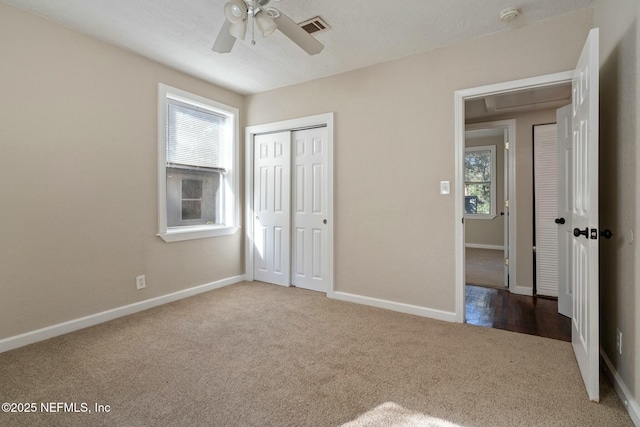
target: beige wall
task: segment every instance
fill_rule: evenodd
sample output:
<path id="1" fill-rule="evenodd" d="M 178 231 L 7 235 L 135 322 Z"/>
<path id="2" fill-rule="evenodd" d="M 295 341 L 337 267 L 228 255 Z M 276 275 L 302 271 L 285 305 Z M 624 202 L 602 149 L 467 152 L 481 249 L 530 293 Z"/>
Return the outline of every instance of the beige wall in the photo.
<path id="1" fill-rule="evenodd" d="M 640 251 L 638 247 L 638 239 L 640 235 L 640 175 L 637 170 L 640 165 L 640 119 L 638 111 L 640 104 L 639 94 L 640 76 L 640 32 L 638 26 L 640 19 L 640 3 L 636 0 L 618 0 L 613 8 L 610 1 L 597 0 L 595 11 L 595 24 L 600 30 L 600 228 L 611 228 L 615 235 L 610 241 L 602 240 L 600 244 L 600 271 L 601 345 L 634 397 L 636 403 L 640 401 L 640 293 Z M 616 348 L 615 331 L 617 327 L 623 334 L 623 355 L 618 355 Z"/>
<path id="2" fill-rule="evenodd" d="M 474 244 L 496 246 L 504 247 L 504 217 L 499 214 L 503 211 L 504 191 L 504 136 L 492 136 L 494 137 L 468 138 L 465 141 L 465 147 L 475 147 L 479 146 L 492 145 L 496 147 L 496 217 L 492 219 L 465 219 L 465 243 L 470 244 Z"/>
<path id="3" fill-rule="evenodd" d="M 454 195 L 439 195 L 439 182 L 444 179 L 454 183 L 454 92 L 460 89 L 573 69 L 592 23 L 592 9 L 579 12 L 359 70 L 246 97 L 247 122 L 252 125 L 333 111 L 335 115 L 335 281 L 337 290 L 372 297 L 453 312 L 455 308 L 455 236 Z"/>
<path id="4" fill-rule="evenodd" d="M 233 236 L 168 244 L 157 238 L 157 84 L 162 82 L 239 108 L 243 108 L 243 97 L 213 86 L 0 2 L 0 145 L 2 152 L 0 159 L 0 290 L 0 339 L 121 306 L 244 273 L 242 233 Z M 146 274 L 147 289 L 135 291 L 135 276 Z"/>
<path id="5" fill-rule="evenodd" d="M 3 154 L 0 158 L 0 288 L 0 339 L 50 325 L 243 273 L 241 235 L 168 244 L 157 238 L 156 117 L 157 82 L 162 82 L 242 109 L 242 97 L 19 10 L 0 1 L 0 145 Z M 328 78 L 246 97 L 247 124 L 257 124 L 331 111 L 336 112 L 336 282 L 338 290 L 450 311 L 454 311 L 454 198 L 437 194 L 439 180 L 454 180 L 453 92 L 459 89 L 572 69 L 593 20 L 592 11 L 584 11 Z M 640 233 L 640 198 L 638 108 L 640 13 L 637 0 L 618 0 L 614 9 L 608 0 L 596 0 L 595 22 L 601 29 L 601 224 L 617 233 L 613 241 L 601 242 L 601 345 L 638 401 L 640 356 L 640 251 L 630 232 Z M 618 356 L 615 350 L 614 328 L 624 331 L 624 355 Z M 148 289 L 136 292 L 134 277 L 146 273 Z M 518 194 L 531 188 L 523 178 L 518 185 Z M 525 176 L 530 161 L 517 166 Z M 532 209 L 522 201 L 518 209 Z"/>

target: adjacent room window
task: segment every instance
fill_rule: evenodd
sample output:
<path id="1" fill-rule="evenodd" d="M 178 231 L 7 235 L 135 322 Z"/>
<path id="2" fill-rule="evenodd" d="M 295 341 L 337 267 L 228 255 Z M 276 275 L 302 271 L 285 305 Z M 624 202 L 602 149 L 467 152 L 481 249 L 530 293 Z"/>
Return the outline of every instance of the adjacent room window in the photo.
<path id="1" fill-rule="evenodd" d="M 159 236 L 166 241 L 174 241 L 233 234 L 238 228 L 238 130 L 237 109 L 161 84 L 159 88 L 159 226 Z"/>
<path id="2" fill-rule="evenodd" d="M 491 146 L 466 147 L 465 152 L 465 213 L 467 217 L 477 219 L 493 219 L 496 215 L 496 149 L 495 144 Z"/>

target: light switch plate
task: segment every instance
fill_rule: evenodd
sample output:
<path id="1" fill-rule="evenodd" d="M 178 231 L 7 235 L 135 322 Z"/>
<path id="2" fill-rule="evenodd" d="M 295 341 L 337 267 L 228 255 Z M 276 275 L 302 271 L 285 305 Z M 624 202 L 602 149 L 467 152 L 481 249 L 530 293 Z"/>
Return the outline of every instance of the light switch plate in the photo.
<path id="1" fill-rule="evenodd" d="M 450 194 L 450 181 L 441 181 L 440 184 L 440 194 L 445 195 Z"/>

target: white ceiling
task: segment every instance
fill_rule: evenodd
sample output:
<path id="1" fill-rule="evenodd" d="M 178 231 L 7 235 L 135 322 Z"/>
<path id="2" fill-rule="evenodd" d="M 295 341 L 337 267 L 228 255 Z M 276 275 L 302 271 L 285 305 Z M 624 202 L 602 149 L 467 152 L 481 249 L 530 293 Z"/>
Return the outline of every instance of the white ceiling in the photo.
<path id="1" fill-rule="evenodd" d="M 244 41 L 237 41 L 231 53 L 221 55 L 211 51 L 212 45 L 224 21 L 223 7 L 227 0 L 3 0 L 12 4 L 197 77 L 243 94 L 255 93 L 335 74 L 390 60 L 537 21 L 593 6 L 594 0 L 284 0 L 270 3 L 298 22 L 320 15 L 330 26 L 331 30 L 315 35 L 325 46 L 324 52 L 310 57 L 278 31 L 265 39 L 256 31 L 256 46 L 250 44 L 250 36 Z M 520 8 L 523 14 L 508 25 L 498 20 L 498 14 L 502 9 L 514 6 Z"/>

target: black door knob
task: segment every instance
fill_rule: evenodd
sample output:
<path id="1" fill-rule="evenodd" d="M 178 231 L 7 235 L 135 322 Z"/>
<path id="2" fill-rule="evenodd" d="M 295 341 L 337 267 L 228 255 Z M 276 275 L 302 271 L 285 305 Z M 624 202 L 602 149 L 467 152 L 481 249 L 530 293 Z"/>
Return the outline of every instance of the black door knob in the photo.
<path id="1" fill-rule="evenodd" d="M 580 235 L 584 235 L 587 239 L 588 237 L 588 231 L 589 231 L 588 227 L 583 230 L 581 230 L 578 228 L 574 228 L 573 233 L 575 237 L 579 237 Z"/>
<path id="2" fill-rule="evenodd" d="M 613 234 L 610 229 L 606 229 L 600 232 L 600 236 L 604 237 L 606 239 L 610 239 L 613 235 Z"/>
<path id="3" fill-rule="evenodd" d="M 565 222 L 566 222 L 564 218 L 556 218 L 555 221 L 556 224 L 565 224 Z"/>

